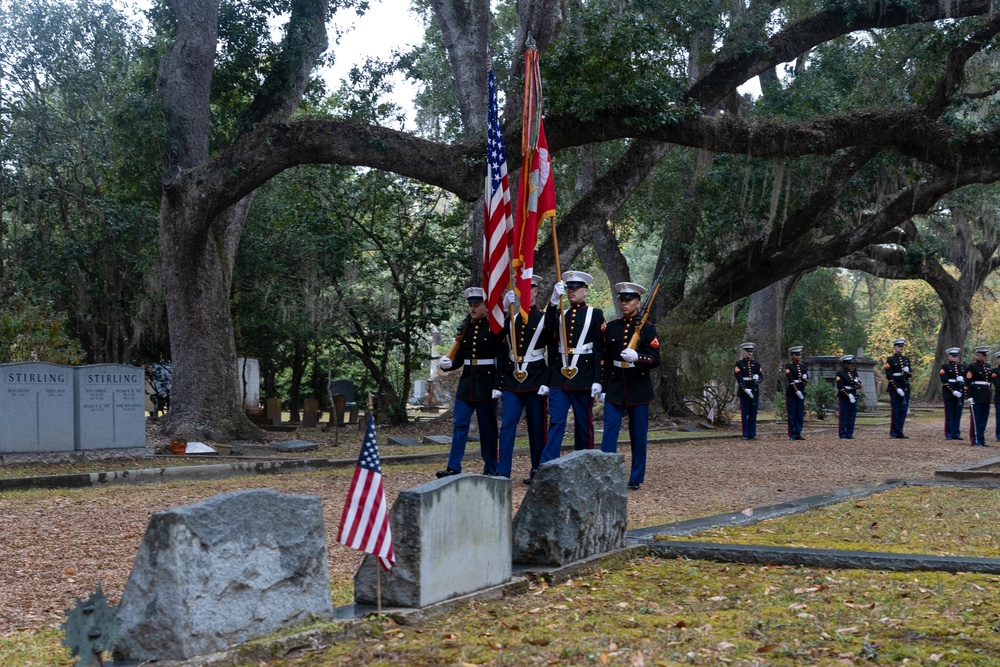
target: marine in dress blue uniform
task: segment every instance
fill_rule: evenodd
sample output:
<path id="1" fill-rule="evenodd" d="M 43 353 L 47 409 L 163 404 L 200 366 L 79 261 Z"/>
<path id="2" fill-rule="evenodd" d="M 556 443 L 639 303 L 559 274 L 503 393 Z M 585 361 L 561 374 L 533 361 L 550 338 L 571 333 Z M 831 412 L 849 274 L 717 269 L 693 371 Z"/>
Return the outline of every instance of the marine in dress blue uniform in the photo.
<path id="1" fill-rule="evenodd" d="M 741 414 L 742 436 L 743 440 L 750 440 L 756 438 L 757 417 L 759 405 L 760 393 L 759 387 L 763 376 L 761 366 L 755 358 L 755 344 L 751 342 L 744 342 L 741 346 L 741 359 L 736 362 L 734 370 L 737 386 L 737 395 L 740 401 Z"/>
<path id="2" fill-rule="evenodd" d="M 891 408 L 890 438 L 908 438 L 904 433 L 904 427 L 910 399 L 910 379 L 912 375 L 909 358 L 903 354 L 905 343 L 905 337 L 893 340 L 894 354 L 888 358 L 885 364 L 885 376 L 888 382 L 888 390 Z"/>
<path id="3" fill-rule="evenodd" d="M 987 361 L 989 352 L 989 346 L 974 347 L 975 360 L 966 367 L 965 385 L 970 407 L 970 443 L 974 446 L 985 446 L 985 432 L 988 421 L 990 409 L 990 381 L 991 369 Z"/>
<path id="4" fill-rule="evenodd" d="M 990 375 L 990 379 L 993 390 L 994 400 L 994 412 L 996 424 L 995 431 L 996 440 L 1000 443 L 1000 350 L 994 354 L 994 366 L 991 370 Z"/>
<path id="5" fill-rule="evenodd" d="M 961 348 L 953 347 L 946 350 L 947 359 L 939 371 L 942 397 L 944 406 L 944 430 L 945 438 L 951 440 L 961 440 L 961 419 L 963 407 L 966 398 L 965 385 L 965 376 L 966 368 L 960 361 Z"/>
<path id="6" fill-rule="evenodd" d="M 654 325 L 647 320 L 644 324 L 639 316 L 640 297 L 647 290 L 637 283 L 623 282 L 614 285 L 623 316 L 607 323 L 604 334 L 603 386 L 605 403 L 601 451 L 616 453 L 623 415 L 628 415 L 631 456 L 631 468 L 627 489 L 638 490 L 644 481 L 647 457 L 649 404 L 655 399 L 650 371 L 660 365 L 659 342 Z M 630 343 L 634 337 L 638 340 L 633 348 Z"/>
<path id="7" fill-rule="evenodd" d="M 440 478 L 461 473 L 472 415 L 476 415 L 479 428 L 481 452 L 484 463 L 484 474 L 495 475 L 497 471 L 498 455 L 498 432 L 496 414 L 496 399 L 500 394 L 500 383 L 497 360 L 503 344 L 502 334 L 493 334 L 488 321 L 484 289 L 472 286 L 464 291 L 469 311 L 467 326 L 460 330 L 461 340 L 454 358 L 442 357 L 439 362 L 442 372 L 462 368 L 454 405 L 453 431 L 451 448 L 446 469 L 435 473 Z"/>
<path id="8" fill-rule="evenodd" d="M 501 423 L 499 441 L 499 459 L 497 474 L 510 478 L 516 431 L 523 412 L 525 416 L 531 463 L 531 472 L 524 482 L 529 484 L 538 466 L 547 434 L 547 398 L 538 394 L 538 389 L 548 381 L 548 368 L 545 358 L 546 339 L 543 313 L 536 306 L 538 287 L 537 278 L 533 278 L 531 285 L 530 309 L 525 320 L 522 316 L 518 307 L 512 320 L 508 313 L 505 323 L 506 347 L 501 376 Z M 505 294 L 504 306 L 507 310 L 515 298 L 514 291 Z"/>
<path id="9" fill-rule="evenodd" d="M 857 413 L 858 389 L 861 385 L 861 381 L 853 367 L 854 361 L 854 355 L 845 355 L 840 358 L 841 367 L 836 374 L 835 381 L 838 397 L 838 430 L 840 439 L 853 439 L 854 430 Z"/>
<path id="10" fill-rule="evenodd" d="M 567 425 L 569 410 L 573 410 L 575 426 L 574 435 L 574 450 L 592 449 L 594 444 L 592 407 L 594 398 L 602 393 L 601 376 L 601 361 L 603 357 L 605 319 L 602 311 L 587 305 L 585 300 L 594 277 L 583 272 L 567 271 L 562 274 L 562 282 L 555 283 L 546 314 L 545 326 L 556 351 L 549 358 L 549 382 L 538 390 L 544 395 L 549 394 L 549 425 L 546 444 L 540 459 L 540 465 L 558 458 Z M 564 293 L 569 297 L 569 308 L 561 313 L 558 307 L 559 297 Z M 566 340 L 562 340 L 564 324 Z"/>
<path id="11" fill-rule="evenodd" d="M 789 348 L 790 362 L 785 365 L 784 372 L 786 384 L 786 410 L 789 439 L 794 440 L 805 440 L 801 433 L 804 424 L 805 406 L 805 390 L 809 380 L 808 373 L 808 368 L 802 361 L 803 346 L 794 346 Z"/>

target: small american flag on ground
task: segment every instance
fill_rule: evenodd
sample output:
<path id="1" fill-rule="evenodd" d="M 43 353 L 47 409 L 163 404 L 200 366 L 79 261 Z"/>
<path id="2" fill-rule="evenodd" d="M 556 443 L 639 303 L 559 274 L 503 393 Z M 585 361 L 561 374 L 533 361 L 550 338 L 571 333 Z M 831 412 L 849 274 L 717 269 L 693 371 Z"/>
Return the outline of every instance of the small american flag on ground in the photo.
<path id="1" fill-rule="evenodd" d="M 395 562 L 387 507 L 382 479 L 379 453 L 377 446 L 373 411 L 369 411 L 367 429 L 345 506 L 338 534 L 338 542 L 376 556 L 384 569 L 389 570 Z"/>

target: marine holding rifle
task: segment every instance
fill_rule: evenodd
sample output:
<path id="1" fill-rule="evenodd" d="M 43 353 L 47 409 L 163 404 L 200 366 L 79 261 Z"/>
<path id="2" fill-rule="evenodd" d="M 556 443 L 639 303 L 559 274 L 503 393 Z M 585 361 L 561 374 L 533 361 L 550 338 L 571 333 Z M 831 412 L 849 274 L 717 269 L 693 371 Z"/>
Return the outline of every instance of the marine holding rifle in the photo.
<path id="1" fill-rule="evenodd" d="M 627 489 L 638 490 L 644 481 L 647 455 L 649 405 L 654 399 L 654 391 L 650 371 L 659 366 L 659 343 L 654 325 L 648 321 L 649 302 L 640 316 L 640 299 L 647 289 L 635 283 L 621 282 L 615 286 L 623 317 L 607 323 L 604 334 L 603 386 L 605 390 L 604 429 L 601 450 L 615 454 L 623 416 L 628 414 L 631 455 L 631 468 Z"/>
<path id="2" fill-rule="evenodd" d="M 569 409 L 573 409 L 575 424 L 574 450 L 592 449 L 594 442 L 592 405 L 594 398 L 602 393 L 601 376 L 601 362 L 604 352 L 604 336 L 605 320 L 602 310 L 586 305 L 586 299 L 593 276 L 577 271 L 562 272 L 563 282 L 556 282 L 546 311 L 545 328 L 550 341 L 554 341 L 557 352 L 550 357 L 548 383 L 538 389 L 540 395 L 548 395 L 550 423 L 545 447 L 540 458 L 539 465 L 558 458 L 567 424 Z M 564 294 L 568 296 L 569 308 L 563 312 L 562 302 Z"/>

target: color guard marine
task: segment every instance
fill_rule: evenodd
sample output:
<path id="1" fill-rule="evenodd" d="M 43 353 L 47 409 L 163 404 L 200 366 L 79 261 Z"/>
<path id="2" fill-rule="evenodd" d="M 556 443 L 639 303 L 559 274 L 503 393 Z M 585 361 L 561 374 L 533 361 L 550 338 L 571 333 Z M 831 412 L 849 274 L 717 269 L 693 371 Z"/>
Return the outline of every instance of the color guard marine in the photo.
<path id="1" fill-rule="evenodd" d="M 539 388 L 548 382 L 548 368 L 545 358 L 547 340 L 543 313 L 536 306 L 538 279 L 533 277 L 531 283 L 530 309 L 524 319 L 518 307 L 512 319 L 508 313 L 504 327 L 506 347 L 502 360 L 501 387 L 501 423 L 499 441 L 499 459 L 497 475 L 510 477 L 517 426 L 523 411 L 525 415 L 531 462 L 531 473 L 523 481 L 528 484 L 538 468 L 546 437 L 546 397 L 538 393 Z M 514 291 L 505 294 L 504 303 L 506 311 L 515 300 Z"/>
<path id="2" fill-rule="evenodd" d="M 470 313 L 457 334 L 453 358 L 444 355 L 439 361 L 440 370 L 447 371 L 461 367 L 462 371 L 455 398 L 452 443 L 446 469 L 436 472 L 438 478 L 459 474 L 466 447 L 472 415 L 476 414 L 479 427 L 481 454 L 484 461 L 484 474 L 493 475 L 497 473 L 498 433 L 496 415 L 496 399 L 501 395 L 497 360 L 503 345 L 502 334 L 493 334 L 488 321 L 484 289 L 477 287 L 470 287 L 464 291 Z"/>
<path id="3" fill-rule="evenodd" d="M 888 383 L 888 390 L 891 408 L 890 438 L 907 438 L 903 431 L 908 410 L 910 397 L 910 379 L 912 375 L 909 358 L 902 353 L 906 344 L 905 337 L 893 340 L 894 354 L 888 358 L 885 364 L 885 376 Z"/>
<path id="4" fill-rule="evenodd" d="M 803 427 L 805 411 L 805 390 L 809 380 L 808 367 L 802 361 L 803 346 L 794 346 L 789 348 L 790 362 L 786 364 L 784 370 L 786 385 L 786 410 L 789 439 L 794 440 L 805 440 L 801 433 Z"/>
<path id="5" fill-rule="evenodd" d="M 548 396 L 550 422 L 545 446 L 539 464 L 558 458 L 568 420 L 569 409 L 573 409 L 575 425 L 574 450 L 592 449 L 594 442 L 592 405 L 594 398 L 602 393 L 601 362 L 603 358 L 605 320 L 602 310 L 587 305 L 585 300 L 593 279 L 591 275 L 577 271 L 567 271 L 562 273 L 562 281 L 555 284 L 545 316 L 545 326 L 556 353 L 550 356 L 548 384 L 539 387 L 539 393 Z M 569 308 L 562 312 L 558 306 L 564 293 L 569 297 Z"/>
<path id="6" fill-rule="evenodd" d="M 996 442 L 1000 442 L 1000 350 L 994 354 L 994 366 L 991 370 L 990 375 L 990 379 L 993 390 L 994 397 L 995 431 Z"/>
<path id="7" fill-rule="evenodd" d="M 760 395 L 759 387 L 763 376 L 760 363 L 755 359 L 755 344 L 751 342 L 744 342 L 741 346 L 741 359 L 736 362 L 734 370 L 737 386 L 737 395 L 740 400 L 742 433 L 742 439 L 747 440 L 755 439 Z"/>
<path id="8" fill-rule="evenodd" d="M 649 404 L 656 400 L 650 371 L 659 366 L 660 358 L 659 351 L 660 345 L 654 325 L 639 315 L 640 298 L 647 290 L 636 283 L 622 282 L 614 286 L 621 308 L 623 317 L 607 322 L 604 334 L 603 385 L 605 391 L 604 426 L 601 451 L 616 453 L 623 415 L 628 414 L 631 457 L 631 468 L 627 489 L 638 490 L 644 481 L 647 453 Z"/>
<path id="9" fill-rule="evenodd" d="M 961 348 L 957 347 L 950 347 L 946 351 L 947 358 L 940 368 L 939 373 L 944 410 L 944 426 L 945 438 L 949 440 L 961 440 L 961 416 L 966 397 L 965 380 L 966 367 L 960 362 Z"/>
<path id="10" fill-rule="evenodd" d="M 845 355 L 840 358 L 841 368 L 836 372 L 835 385 L 838 396 L 838 430 L 840 439 L 853 439 L 854 430 L 858 406 L 858 390 L 861 386 L 861 381 L 853 367 L 854 361 L 854 355 Z"/>
<path id="11" fill-rule="evenodd" d="M 989 346 L 984 346 L 974 347 L 975 357 L 974 361 L 967 366 L 965 376 L 965 385 L 968 397 L 967 401 L 970 406 L 970 441 L 973 446 L 985 446 L 985 435 L 990 409 L 990 381 L 991 369 L 988 363 Z"/>

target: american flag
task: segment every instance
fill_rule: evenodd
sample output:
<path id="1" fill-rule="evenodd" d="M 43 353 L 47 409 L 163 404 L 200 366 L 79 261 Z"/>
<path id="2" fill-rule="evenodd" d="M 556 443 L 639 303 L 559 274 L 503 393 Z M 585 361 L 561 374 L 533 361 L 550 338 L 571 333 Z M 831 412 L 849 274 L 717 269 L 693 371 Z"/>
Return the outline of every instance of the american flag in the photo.
<path id="1" fill-rule="evenodd" d="M 496 84 L 494 74 L 491 67 L 488 71 L 488 137 L 484 199 L 484 245 L 483 284 L 486 295 L 486 302 L 491 330 L 496 334 L 503 329 L 504 315 L 502 305 L 503 295 L 509 284 L 509 251 L 513 227 L 513 218 L 506 157 L 506 149 L 499 123 Z"/>
<path id="2" fill-rule="evenodd" d="M 373 411 L 369 411 L 367 428 L 343 513 L 338 535 L 338 542 L 376 556 L 384 569 L 389 570 L 395 562 L 388 516 L 388 510 L 382 480 L 380 460 L 377 444 Z"/>

